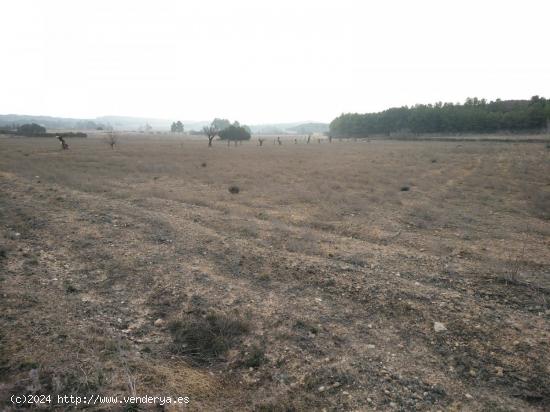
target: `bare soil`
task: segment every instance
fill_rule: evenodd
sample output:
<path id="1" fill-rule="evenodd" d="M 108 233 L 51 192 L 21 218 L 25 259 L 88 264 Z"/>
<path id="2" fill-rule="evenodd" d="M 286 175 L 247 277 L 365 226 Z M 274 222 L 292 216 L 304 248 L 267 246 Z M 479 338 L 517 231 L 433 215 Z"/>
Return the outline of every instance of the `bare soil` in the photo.
<path id="1" fill-rule="evenodd" d="M 190 396 L 189 410 L 392 410 L 541 411 L 550 409 L 550 151 L 541 143 L 453 142 L 322 142 L 259 146 L 253 141 L 236 147 L 217 142 L 209 149 L 206 142 L 121 137 L 114 151 L 100 139 L 69 139 L 70 150 L 62 151 L 54 139 L 0 139 L 0 402 L 6 410 L 14 409 L 9 396 L 24 393 L 131 395 L 134 382 L 138 395 Z M 106 405 L 89 410 L 111 410 Z"/>

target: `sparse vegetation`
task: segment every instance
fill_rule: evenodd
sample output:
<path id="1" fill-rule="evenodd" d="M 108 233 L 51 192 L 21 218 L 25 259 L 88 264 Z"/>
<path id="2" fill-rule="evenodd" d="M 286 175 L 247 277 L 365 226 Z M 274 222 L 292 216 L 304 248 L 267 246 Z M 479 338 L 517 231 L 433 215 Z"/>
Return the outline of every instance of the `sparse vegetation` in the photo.
<path id="1" fill-rule="evenodd" d="M 11 394 L 22 393 L 38 379 L 43 391 L 62 394 L 167 393 L 189 393 L 196 407 L 209 410 L 234 409 L 448 410 L 456 407 L 468 410 L 543 410 L 550 396 L 548 331 L 550 292 L 548 277 L 550 222 L 545 216 L 549 154 L 540 143 L 412 142 L 377 141 L 372 143 L 333 140 L 331 144 L 291 144 L 294 138 L 304 143 L 306 137 L 281 137 L 287 144 L 278 147 L 275 134 L 267 146 L 244 145 L 236 150 L 210 149 L 199 139 L 186 141 L 184 151 L 173 136 L 151 140 L 119 134 L 125 150 L 109 150 L 101 138 L 71 139 L 71 153 L 62 153 L 55 138 L 0 139 L 0 220 L 4 229 L 0 251 L 0 403 L 7 406 Z M 236 196 L 227 191 L 234 184 L 243 190 Z"/>

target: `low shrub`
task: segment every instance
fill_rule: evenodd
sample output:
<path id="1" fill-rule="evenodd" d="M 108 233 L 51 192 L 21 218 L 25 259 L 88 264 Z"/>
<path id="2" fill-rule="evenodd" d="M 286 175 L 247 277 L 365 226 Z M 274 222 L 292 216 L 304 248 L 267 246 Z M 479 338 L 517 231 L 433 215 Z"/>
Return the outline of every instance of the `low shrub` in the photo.
<path id="1" fill-rule="evenodd" d="M 236 344 L 240 337 L 249 330 L 248 324 L 241 319 L 223 314 L 214 313 L 210 313 L 203 317 L 190 316 L 173 322 L 168 326 L 173 338 L 172 351 L 175 353 L 187 356 L 198 362 L 208 362 L 221 358 L 232 346 Z"/>

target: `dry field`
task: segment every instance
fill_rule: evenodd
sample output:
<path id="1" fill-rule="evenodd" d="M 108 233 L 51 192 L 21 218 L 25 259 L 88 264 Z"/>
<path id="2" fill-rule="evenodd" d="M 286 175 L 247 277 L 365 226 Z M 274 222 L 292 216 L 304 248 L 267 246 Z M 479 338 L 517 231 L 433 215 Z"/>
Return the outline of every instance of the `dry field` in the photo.
<path id="1" fill-rule="evenodd" d="M 97 138 L 69 140 L 71 150 L 62 152 L 54 139 L 0 139 L 0 408 L 13 408 L 8 398 L 14 393 L 190 396 L 186 410 L 257 410 L 261 411 L 342 410 L 542 411 L 550 409 L 550 151 L 541 143 L 437 142 L 321 142 L 258 146 L 253 142 L 230 148 L 218 141 L 209 150 L 205 141 L 154 140 L 122 138 L 115 151 Z M 112 410 L 105 405 L 87 407 L 91 410 Z M 229 193 L 230 186 L 238 186 L 239 193 Z"/>

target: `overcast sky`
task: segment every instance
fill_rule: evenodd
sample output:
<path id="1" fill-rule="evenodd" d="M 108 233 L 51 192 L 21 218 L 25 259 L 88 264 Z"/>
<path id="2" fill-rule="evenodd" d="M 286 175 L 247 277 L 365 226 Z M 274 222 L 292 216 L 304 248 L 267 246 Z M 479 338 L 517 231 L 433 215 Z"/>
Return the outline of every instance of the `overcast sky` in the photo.
<path id="1" fill-rule="evenodd" d="M 206 120 L 220 116 L 250 124 L 302 120 L 330 121 L 343 112 L 379 111 L 389 107 L 439 101 L 463 102 L 467 96 L 494 98 L 528 98 L 535 94 L 550 97 L 550 33 L 548 29 L 550 1 L 444 1 L 248 0 L 217 1 L 43 0 L 2 0 L 0 32 L 0 114 L 10 113 L 75 117 L 94 117 L 104 115 L 124 115 L 189 120 Z"/>

